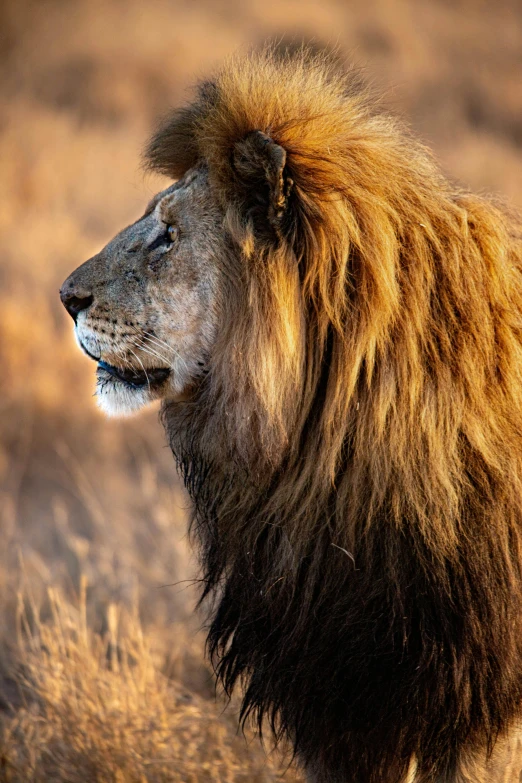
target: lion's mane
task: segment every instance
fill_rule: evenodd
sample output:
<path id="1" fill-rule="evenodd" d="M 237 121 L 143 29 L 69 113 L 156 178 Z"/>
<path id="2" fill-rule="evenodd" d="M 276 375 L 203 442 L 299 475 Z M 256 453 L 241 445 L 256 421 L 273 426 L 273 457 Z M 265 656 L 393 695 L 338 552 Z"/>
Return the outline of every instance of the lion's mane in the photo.
<path id="1" fill-rule="evenodd" d="M 377 110 L 360 83 L 328 58 L 303 51 L 286 57 L 269 50 L 230 60 L 214 80 L 203 83 L 194 102 L 169 116 L 152 139 L 146 154 L 151 166 L 176 179 L 193 165 L 206 165 L 217 197 L 225 209 L 228 250 L 222 261 L 226 318 L 207 376 L 191 400 L 164 406 L 164 421 L 195 508 L 192 529 L 200 545 L 206 598 L 213 597 L 208 644 L 227 692 L 240 679 L 244 685 L 243 714 L 270 718 L 276 733 L 290 735 L 298 755 L 320 779 L 361 783 L 399 783 L 415 756 L 418 781 L 453 780 L 475 751 L 487 752 L 520 715 L 522 698 L 521 529 L 522 479 L 522 250 L 517 219 L 487 200 L 457 189 L 440 174 L 428 151 L 395 120 Z M 277 233 L 263 229 L 266 184 L 256 163 L 234 166 L 234 151 L 252 131 L 261 131 L 286 152 L 284 176 L 291 190 Z"/>

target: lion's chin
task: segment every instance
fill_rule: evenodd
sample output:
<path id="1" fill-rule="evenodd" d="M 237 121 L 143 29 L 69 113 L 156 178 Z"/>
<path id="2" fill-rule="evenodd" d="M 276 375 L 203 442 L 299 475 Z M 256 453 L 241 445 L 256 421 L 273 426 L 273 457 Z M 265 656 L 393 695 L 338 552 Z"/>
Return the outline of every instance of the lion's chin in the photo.
<path id="1" fill-rule="evenodd" d="M 161 391 L 169 374 L 169 370 L 148 370 L 147 374 L 118 369 L 100 360 L 97 370 L 97 378 L 96 397 L 98 406 L 108 417 L 119 417 L 131 415 L 162 396 Z"/>
<path id="2" fill-rule="evenodd" d="M 147 388 L 140 389 L 130 387 L 119 381 L 115 380 L 102 383 L 98 382 L 96 392 L 96 399 L 98 407 L 109 417 L 122 417 L 129 416 L 137 412 L 155 400 L 157 396 L 152 394 Z"/>

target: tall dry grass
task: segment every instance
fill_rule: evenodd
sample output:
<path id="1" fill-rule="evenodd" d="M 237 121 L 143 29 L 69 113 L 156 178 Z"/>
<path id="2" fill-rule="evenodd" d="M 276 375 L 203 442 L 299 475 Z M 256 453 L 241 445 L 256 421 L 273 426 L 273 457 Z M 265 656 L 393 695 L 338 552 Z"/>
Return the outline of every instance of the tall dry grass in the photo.
<path id="1" fill-rule="evenodd" d="M 239 732 L 232 712 L 223 713 L 222 705 L 203 697 L 163 669 L 160 654 L 143 630 L 136 607 L 130 612 L 111 602 L 106 609 L 107 626 L 105 633 L 94 633 L 88 621 L 86 581 L 81 579 L 79 597 L 75 602 L 68 601 L 54 588 L 48 588 L 49 619 L 42 621 L 38 607 L 23 593 L 18 594 L 16 648 L 17 666 L 14 673 L 20 692 L 20 704 L 2 721 L 0 739 L 0 768 L 3 780 L 14 783 L 60 781 L 83 783 L 87 781 L 122 781 L 164 783 L 175 781 L 186 783 L 266 783 L 277 780 L 295 780 L 293 773 L 282 766 L 279 757 L 271 758 Z M 185 642 L 191 655 L 198 656 L 199 652 L 186 637 Z"/>
<path id="2" fill-rule="evenodd" d="M 211 672 L 202 652 L 201 616 L 194 615 L 196 565 L 186 542 L 186 502 L 153 410 L 128 421 L 105 421 L 92 404 L 93 367 L 74 345 L 71 325 L 58 303 L 57 290 L 69 271 L 98 250 L 122 225 L 134 220 L 162 182 L 139 172 L 139 154 L 156 116 L 184 98 L 186 85 L 238 47 L 284 33 L 337 43 L 363 66 L 388 105 L 401 112 L 436 149 L 448 173 L 475 187 L 498 191 L 522 205 L 522 58 L 522 15 L 517 0 L 454 0 L 278 0 L 202 0 L 196 4 L 178 0 L 4 0 L 0 5 L 0 520 L 0 779 L 15 781 L 278 781 L 287 763 L 238 733 L 234 711 L 215 699 Z M 298 779 L 291 768 L 284 780 Z"/>

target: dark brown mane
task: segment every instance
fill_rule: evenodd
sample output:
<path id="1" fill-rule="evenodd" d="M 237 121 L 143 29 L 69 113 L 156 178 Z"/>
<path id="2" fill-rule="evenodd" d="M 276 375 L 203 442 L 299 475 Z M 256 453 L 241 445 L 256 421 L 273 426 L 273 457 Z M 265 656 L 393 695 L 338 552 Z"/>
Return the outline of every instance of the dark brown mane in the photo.
<path id="1" fill-rule="evenodd" d="M 172 114 L 152 139 L 147 154 L 151 166 L 176 179 L 193 165 L 207 165 L 217 198 L 225 208 L 230 251 L 223 263 L 228 315 L 208 375 L 192 401 L 164 407 L 165 424 L 195 507 L 193 530 L 201 546 L 206 595 L 215 596 L 208 643 L 227 691 L 241 678 L 245 686 L 244 715 L 269 716 L 276 732 L 289 734 L 300 757 L 321 780 L 361 783 L 400 783 L 415 756 L 419 781 L 454 781 L 466 758 L 490 748 L 520 715 L 522 694 L 521 561 L 522 439 L 521 242 L 516 220 L 485 200 L 454 188 L 440 174 L 428 152 L 393 119 L 378 113 L 366 94 L 328 58 L 301 51 L 285 59 L 268 50 L 230 61 L 214 80 L 202 85 L 193 104 Z M 284 182 L 277 192 L 284 207 L 267 217 L 265 173 L 274 189 L 280 186 L 259 163 L 258 145 L 266 142 L 284 151 Z"/>

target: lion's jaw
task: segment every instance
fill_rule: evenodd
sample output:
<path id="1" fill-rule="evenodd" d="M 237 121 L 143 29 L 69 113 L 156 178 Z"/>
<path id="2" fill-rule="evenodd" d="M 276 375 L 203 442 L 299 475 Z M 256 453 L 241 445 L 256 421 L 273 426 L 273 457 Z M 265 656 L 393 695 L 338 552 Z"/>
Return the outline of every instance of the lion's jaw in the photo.
<path id="1" fill-rule="evenodd" d="M 183 179 L 154 198 L 142 218 L 116 236 L 103 250 L 72 273 L 61 288 L 62 301 L 75 320 L 75 334 L 79 345 L 90 358 L 98 362 L 96 393 L 98 405 L 109 416 L 129 415 L 156 399 L 175 400 L 184 399 L 206 373 L 216 334 L 218 317 L 217 282 L 218 268 L 216 262 L 222 217 L 213 200 L 205 169 L 197 169 L 188 173 Z"/>

